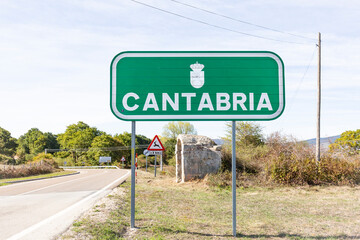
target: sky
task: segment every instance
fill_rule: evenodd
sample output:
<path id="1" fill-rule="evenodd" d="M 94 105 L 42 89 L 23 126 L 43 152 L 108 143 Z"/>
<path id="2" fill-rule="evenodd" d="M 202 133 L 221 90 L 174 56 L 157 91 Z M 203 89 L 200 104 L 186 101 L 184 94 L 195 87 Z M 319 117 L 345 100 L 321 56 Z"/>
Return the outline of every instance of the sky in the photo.
<path id="1" fill-rule="evenodd" d="M 360 2 L 356 0 L 291 0 L 205 0 L 177 0 L 184 3 L 254 24 L 250 25 L 211 14 L 168 0 L 135 0 L 149 5 L 209 24 L 207 25 L 157 10 L 129 0 L 70 0 L 56 1 L 34 0 L 0 0 L 0 126 L 11 132 L 12 136 L 17 138 L 35 126 L 44 132 L 63 133 L 68 125 L 82 121 L 110 134 L 131 132 L 131 123 L 117 119 L 110 110 L 110 63 L 114 56 L 123 51 L 273 51 L 281 57 L 285 66 L 285 82 L 286 104 L 284 113 L 276 120 L 258 123 L 266 136 L 277 131 L 302 140 L 316 137 L 317 72 L 318 52 L 316 45 L 319 31 L 322 38 L 322 72 L 321 138 L 336 135 L 348 130 L 360 129 L 360 107 Z M 224 121 L 191 121 L 198 133 L 215 139 L 225 136 L 226 130 Z M 166 121 L 146 122 L 138 121 L 136 125 L 136 132 L 151 138 L 157 134 L 161 134 Z M 253 26 L 258 25 L 278 31 Z M 307 38 L 296 37 L 290 34 L 300 35 Z M 248 35 L 262 36 L 257 38 Z"/>

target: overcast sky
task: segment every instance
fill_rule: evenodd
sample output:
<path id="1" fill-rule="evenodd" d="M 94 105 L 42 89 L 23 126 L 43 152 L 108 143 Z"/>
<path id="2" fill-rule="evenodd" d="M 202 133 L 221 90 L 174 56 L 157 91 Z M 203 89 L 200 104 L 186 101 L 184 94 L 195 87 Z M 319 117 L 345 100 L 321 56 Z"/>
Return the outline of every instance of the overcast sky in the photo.
<path id="1" fill-rule="evenodd" d="M 237 51 L 248 50 L 273 51 L 283 59 L 285 67 L 286 107 L 282 116 L 276 120 L 268 122 L 260 122 L 265 134 L 277 131 L 292 135 L 301 140 L 316 137 L 316 109 L 317 55 L 316 40 L 320 31 L 322 35 L 322 137 L 337 135 L 346 130 L 360 129 L 360 1 L 354 0 L 245 0 L 241 1 L 221 0 L 177 0 L 182 2 L 258 25 L 310 38 L 300 38 L 233 21 L 188 7 L 169 0 L 136 0 L 149 5 L 232 30 L 228 31 L 188 20 L 141 5 L 130 0 L 82 0 L 47 1 L 43 0 L 0 0 L 0 126 L 11 132 L 16 138 L 35 126 L 44 132 L 63 133 L 68 125 L 81 121 L 112 134 L 131 131 L 131 124 L 117 119 L 110 110 L 110 64 L 113 57 L 123 51 L 156 50 L 197 50 L 205 51 L 218 50 Z M 225 136 L 225 122 L 191 122 L 200 134 L 216 138 Z M 151 137 L 162 132 L 162 127 L 168 122 L 137 122 L 137 133 Z M 238 32 L 285 41 L 302 43 L 294 44 L 251 37 Z"/>

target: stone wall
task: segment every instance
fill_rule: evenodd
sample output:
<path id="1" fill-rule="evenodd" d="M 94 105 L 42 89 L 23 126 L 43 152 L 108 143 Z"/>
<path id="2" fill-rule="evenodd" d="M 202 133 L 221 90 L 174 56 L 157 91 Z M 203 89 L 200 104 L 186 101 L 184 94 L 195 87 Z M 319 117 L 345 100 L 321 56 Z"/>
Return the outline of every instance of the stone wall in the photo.
<path id="1" fill-rule="evenodd" d="M 207 174 L 211 173 L 215 173 L 219 170 L 221 162 L 221 152 L 220 154 L 221 147 L 216 145 L 211 139 L 205 136 L 191 135 L 182 134 L 178 136 L 177 141 L 175 154 L 176 156 L 176 182 L 184 182 L 192 179 L 199 178 L 203 178 Z"/>

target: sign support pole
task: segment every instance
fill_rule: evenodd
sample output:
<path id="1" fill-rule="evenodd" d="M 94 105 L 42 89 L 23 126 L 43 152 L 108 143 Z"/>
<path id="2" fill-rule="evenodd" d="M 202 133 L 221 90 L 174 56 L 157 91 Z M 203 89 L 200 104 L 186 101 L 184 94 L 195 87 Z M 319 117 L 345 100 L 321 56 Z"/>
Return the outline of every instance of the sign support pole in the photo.
<path id="1" fill-rule="evenodd" d="M 131 141 L 131 228 L 134 228 L 135 226 L 135 133 L 136 128 L 135 130 L 136 125 L 134 124 L 137 122 L 133 121 L 132 120 Z"/>
<path id="2" fill-rule="evenodd" d="M 163 156 L 161 153 L 160 158 L 160 168 L 162 172 L 163 170 Z"/>
<path id="3" fill-rule="evenodd" d="M 155 158 L 154 169 L 154 177 L 156 177 L 156 169 L 157 159 L 155 154 Z"/>
<path id="4" fill-rule="evenodd" d="M 232 207 L 233 207 L 232 211 L 233 231 L 233 236 L 236 237 L 236 121 L 232 121 Z"/>
<path id="5" fill-rule="evenodd" d="M 146 173 L 147 171 L 147 167 L 148 163 L 147 162 L 148 156 L 146 154 Z"/>

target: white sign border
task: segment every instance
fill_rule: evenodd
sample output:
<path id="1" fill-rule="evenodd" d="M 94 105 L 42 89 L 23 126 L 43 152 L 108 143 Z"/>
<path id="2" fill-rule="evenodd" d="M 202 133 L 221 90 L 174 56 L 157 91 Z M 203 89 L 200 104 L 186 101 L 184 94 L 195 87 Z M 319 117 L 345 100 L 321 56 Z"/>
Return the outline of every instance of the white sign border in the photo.
<path id="1" fill-rule="evenodd" d="M 124 52 L 117 55 L 114 59 L 111 66 L 112 76 L 112 103 L 111 101 L 113 113 L 122 120 L 138 121 L 145 120 L 225 120 L 269 120 L 274 119 L 281 115 L 281 114 L 284 109 L 283 93 L 284 95 L 283 74 L 283 65 L 281 59 L 276 54 L 269 52 Z M 124 57 L 268 57 L 274 59 L 278 65 L 279 87 L 279 107 L 276 112 L 270 115 L 124 115 L 119 112 L 116 107 L 116 67 L 118 62 Z"/>

